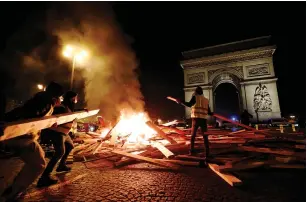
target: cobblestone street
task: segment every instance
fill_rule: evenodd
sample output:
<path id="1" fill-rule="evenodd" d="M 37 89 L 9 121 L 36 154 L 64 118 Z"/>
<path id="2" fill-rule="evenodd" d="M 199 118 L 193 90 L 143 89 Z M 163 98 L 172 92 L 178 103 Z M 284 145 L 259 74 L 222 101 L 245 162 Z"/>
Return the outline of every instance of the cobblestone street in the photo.
<path id="1" fill-rule="evenodd" d="M 72 167 L 73 171 L 69 173 L 54 174 L 61 182 L 55 185 L 45 189 L 36 189 L 33 183 L 23 201 L 206 201 L 211 202 L 246 201 L 279 201 L 305 201 L 305 170 L 301 171 L 262 171 L 241 173 L 239 177 L 243 181 L 244 185 L 238 188 L 231 187 L 208 168 L 199 168 L 185 167 L 179 172 L 170 171 L 166 169 L 144 163 L 137 164 L 121 168 L 113 168 L 109 162 L 102 160 L 85 163 L 74 163 Z M 1 160 L 1 192 L 7 183 L 11 181 L 18 170 L 12 173 L 12 169 L 21 165 L 20 161 L 16 159 L 10 159 L 8 160 Z"/>

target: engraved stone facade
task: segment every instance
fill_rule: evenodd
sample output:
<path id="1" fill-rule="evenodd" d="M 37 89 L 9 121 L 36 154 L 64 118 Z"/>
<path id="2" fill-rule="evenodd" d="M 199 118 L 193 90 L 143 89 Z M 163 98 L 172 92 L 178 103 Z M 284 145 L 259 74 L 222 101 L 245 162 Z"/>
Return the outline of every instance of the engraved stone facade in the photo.
<path id="1" fill-rule="evenodd" d="M 268 62 L 263 64 L 251 65 L 246 67 L 247 71 L 247 76 L 250 77 L 254 77 L 261 76 L 270 75 L 270 70 Z"/>
<path id="2" fill-rule="evenodd" d="M 280 109 L 277 89 L 272 57 L 275 50 L 275 46 L 266 46 L 259 48 L 233 52 L 222 54 L 185 60 L 181 62 L 182 68 L 184 69 L 185 85 L 185 96 L 186 100 L 190 99 L 196 85 L 200 85 L 204 89 L 204 94 L 209 100 L 210 108 L 214 110 L 214 91 L 221 83 L 231 83 L 237 88 L 240 97 L 239 102 L 240 109 L 247 109 L 253 116 L 254 121 L 259 121 L 271 118 L 280 118 Z M 189 107 L 186 110 L 186 117 L 189 118 L 190 114 Z"/>
<path id="3" fill-rule="evenodd" d="M 205 81 L 205 73 L 203 72 L 197 72 L 199 73 L 195 73 L 187 74 L 187 83 L 190 84 L 204 83 Z"/>

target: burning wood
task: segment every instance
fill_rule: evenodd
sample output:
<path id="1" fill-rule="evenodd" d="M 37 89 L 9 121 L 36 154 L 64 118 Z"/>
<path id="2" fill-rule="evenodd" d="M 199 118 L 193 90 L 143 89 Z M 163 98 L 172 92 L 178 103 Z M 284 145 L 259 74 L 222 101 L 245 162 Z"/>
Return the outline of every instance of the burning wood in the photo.
<path id="1" fill-rule="evenodd" d="M 178 168 L 179 170 L 179 167 L 174 165 L 175 164 L 170 163 L 157 160 L 151 158 L 138 155 L 132 154 L 126 152 L 115 150 L 113 150 L 112 153 L 118 154 L 124 156 L 135 159 L 151 163 L 157 165 L 173 169 L 177 170 Z"/>
<path id="2" fill-rule="evenodd" d="M 170 143 L 172 144 L 176 144 L 177 142 L 171 138 L 166 135 L 161 129 L 151 122 L 149 121 L 145 123 L 151 128 L 156 131 L 159 136 L 165 139 Z"/>
<path id="3" fill-rule="evenodd" d="M 210 128 L 206 133 L 209 137 L 209 143 L 211 158 L 205 159 L 203 153 L 204 148 L 203 141 L 197 137 L 195 142 L 196 156 L 191 156 L 187 155 L 189 151 L 190 130 L 181 130 L 169 127 L 169 124 L 158 126 L 151 122 L 145 113 L 125 113 L 123 112 L 118 121 L 113 127 L 103 128 L 95 132 L 83 133 L 77 134 L 75 149 L 73 151 L 74 156 L 69 156 L 69 161 L 75 160 L 80 160 L 84 162 L 94 161 L 100 159 L 104 159 L 112 162 L 114 166 L 118 167 L 140 162 L 141 161 L 176 170 L 180 168 L 179 165 L 184 166 L 193 166 L 200 167 L 207 161 L 210 167 L 215 173 L 232 186 L 242 185 L 242 181 L 232 175 L 231 172 L 245 170 L 254 169 L 263 167 L 275 169 L 298 169 L 305 168 L 305 135 L 298 133 L 287 134 L 268 130 L 260 131 L 217 115 L 215 117 L 231 122 L 245 129 L 234 132 L 223 130 Z M 17 123 L 12 123 L 4 127 L 4 135 L 0 137 L 0 140 L 5 140 L 11 138 L 36 130 L 51 127 L 55 122 L 64 123 L 71 121 L 75 118 L 89 116 L 99 111 L 92 111 L 86 115 L 86 112 L 68 114 L 60 116 L 56 116 Z"/>

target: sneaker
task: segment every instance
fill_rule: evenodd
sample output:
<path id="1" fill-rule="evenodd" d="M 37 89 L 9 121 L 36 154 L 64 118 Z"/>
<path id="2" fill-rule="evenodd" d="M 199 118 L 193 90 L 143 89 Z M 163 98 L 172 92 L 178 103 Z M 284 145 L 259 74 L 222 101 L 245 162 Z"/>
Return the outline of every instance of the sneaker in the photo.
<path id="1" fill-rule="evenodd" d="M 58 172 L 67 172 L 71 171 L 71 168 L 66 166 L 67 165 L 62 165 L 64 166 L 60 166 L 55 170 Z"/>
<path id="2" fill-rule="evenodd" d="M 38 188 L 45 187 L 56 184 L 58 181 L 59 180 L 53 179 L 49 176 L 42 176 L 38 181 L 37 186 Z"/>

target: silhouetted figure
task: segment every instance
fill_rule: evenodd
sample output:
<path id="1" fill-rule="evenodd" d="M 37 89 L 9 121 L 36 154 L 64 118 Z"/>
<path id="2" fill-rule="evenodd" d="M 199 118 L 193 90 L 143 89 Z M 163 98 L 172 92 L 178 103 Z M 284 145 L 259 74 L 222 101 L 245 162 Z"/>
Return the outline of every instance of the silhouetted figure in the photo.
<path id="1" fill-rule="evenodd" d="M 241 123 L 245 125 L 249 125 L 250 123 L 250 118 L 254 118 L 253 117 L 251 114 L 250 115 L 246 109 L 245 109 L 241 115 Z"/>
<path id="2" fill-rule="evenodd" d="M 24 163 L 24 165 L 13 181 L 12 185 L 8 186 L 4 192 L 2 193 L 1 198 L 7 201 L 14 201 L 17 199 L 25 192 L 29 185 L 31 185 L 43 171 L 46 167 L 45 156 L 44 152 L 37 140 L 41 131 L 37 131 L 25 135 L 13 138 L 0 142 L 0 143 L 5 149 L 7 151 L 15 153 L 19 156 Z M 34 95 L 34 97 L 27 101 L 23 106 L 16 108 L 9 112 L 5 114 L 4 121 L 9 122 L 26 119 L 43 117 L 52 115 L 55 106 L 59 105 L 61 102 L 61 97 L 63 94 L 63 90 L 62 86 L 56 83 L 52 82 L 47 86 L 46 91 L 40 92 Z"/>
<path id="3" fill-rule="evenodd" d="M 205 156 L 208 157 L 210 153 L 209 150 L 209 144 L 208 135 L 204 135 L 207 130 L 207 121 L 208 115 L 213 115 L 213 114 L 210 109 L 209 104 L 209 100 L 205 97 L 204 97 L 202 88 L 198 86 L 195 91 L 195 92 L 190 101 L 191 102 L 182 102 L 179 100 L 177 100 L 177 103 L 179 103 L 191 108 L 192 130 L 191 142 L 190 149 L 190 154 L 193 155 L 195 154 L 194 145 L 196 134 L 199 127 L 201 128 L 202 135 L 204 140 L 205 152 Z"/>
<path id="4" fill-rule="evenodd" d="M 55 152 L 38 182 L 37 186 L 40 187 L 49 186 L 53 184 L 57 183 L 58 180 L 51 178 L 50 175 L 58 161 L 60 160 L 59 164 L 56 170 L 58 172 L 67 172 L 71 170 L 71 168 L 66 166 L 66 161 L 69 154 L 73 148 L 73 142 L 69 134 L 71 131 L 73 122 L 60 125 L 55 129 L 51 129 L 53 128 L 43 130 L 42 133 L 45 139 L 50 139 L 54 147 Z M 69 91 L 64 95 L 64 99 L 61 105 L 55 108 L 53 115 L 67 113 L 75 111 L 75 105 L 78 101 L 78 96 L 76 92 Z"/>

